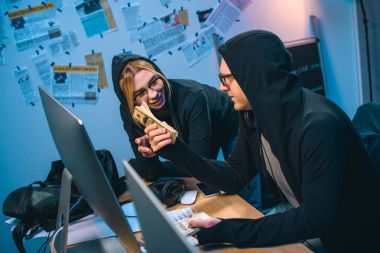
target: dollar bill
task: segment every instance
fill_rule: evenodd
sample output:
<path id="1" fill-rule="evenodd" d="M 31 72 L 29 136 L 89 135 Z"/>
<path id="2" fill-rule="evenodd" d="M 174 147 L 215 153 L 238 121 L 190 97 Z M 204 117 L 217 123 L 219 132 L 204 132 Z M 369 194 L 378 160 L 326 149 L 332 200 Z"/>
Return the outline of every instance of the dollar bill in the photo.
<path id="1" fill-rule="evenodd" d="M 143 102 L 141 106 L 135 106 L 135 108 L 133 114 L 133 119 L 138 122 L 138 123 L 144 127 L 145 127 L 151 124 L 156 123 L 159 128 L 161 127 L 166 129 L 170 134 L 171 138 L 171 142 L 174 144 L 178 135 L 178 133 L 175 129 L 165 122 L 160 120 L 156 118 L 150 110 L 148 105 L 144 102 Z"/>

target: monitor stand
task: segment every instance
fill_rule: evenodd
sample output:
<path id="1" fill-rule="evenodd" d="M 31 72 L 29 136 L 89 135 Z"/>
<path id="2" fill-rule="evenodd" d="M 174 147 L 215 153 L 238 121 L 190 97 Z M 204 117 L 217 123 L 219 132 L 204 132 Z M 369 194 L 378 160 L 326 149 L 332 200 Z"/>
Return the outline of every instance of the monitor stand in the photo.
<path id="1" fill-rule="evenodd" d="M 71 190 L 72 176 L 69 171 L 65 168 L 62 174 L 61 188 L 60 193 L 58 210 L 56 227 L 56 231 L 57 231 L 53 237 L 51 244 L 51 252 L 64 253 L 75 253 L 94 252 L 98 252 L 102 253 L 105 252 L 126 253 L 127 252 L 121 245 L 117 237 L 112 237 L 94 240 L 89 241 L 67 247 L 68 229 L 69 213 Z"/>

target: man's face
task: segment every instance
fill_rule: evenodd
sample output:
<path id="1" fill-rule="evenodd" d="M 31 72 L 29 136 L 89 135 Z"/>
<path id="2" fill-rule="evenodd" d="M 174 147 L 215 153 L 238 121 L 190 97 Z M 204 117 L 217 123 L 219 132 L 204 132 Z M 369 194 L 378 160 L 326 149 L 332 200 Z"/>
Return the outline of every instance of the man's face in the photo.
<path id="1" fill-rule="evenodd" d="M 243 110 L 252 110 L 252 107 L 247 98 L 245 94 L 242 90 L 240 86 L 235 79 L 231 74 L 230 70 L 227 65 L 223 58 L 220 67 L 220 72 L 219 76 L 221 80 L 220 86 L 220 90 L 227 93 L 228 95 L 231 99 L 234 104 L 234 109 L 238 111 Z"/>
<path id="2" fill-rule="evenodd" d="M 165 90 L 163 81 L 160 77 L 149 71 L 145 70 L 141 70 L 135 74 L 133 87 L 134 93 L 134 101 L 135 105 L 140 105 L 144 102 L 147 102 L 150 108 L 154 109 L 158 109 L 162 108 L 165 104 Z"/>

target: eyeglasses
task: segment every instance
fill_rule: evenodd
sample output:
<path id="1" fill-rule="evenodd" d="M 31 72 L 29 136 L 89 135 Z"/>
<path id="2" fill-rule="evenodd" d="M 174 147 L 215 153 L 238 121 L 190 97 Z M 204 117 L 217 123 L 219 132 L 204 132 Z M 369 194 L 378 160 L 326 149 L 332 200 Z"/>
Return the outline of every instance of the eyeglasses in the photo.
<path id="1" fill-rule="evenodd" d="M 223 86 L 228 88 L 227 82 L 227 80 L 229 84 L 234 78 L 232 74 L 226 74 L 224 75 L 220 74 L 218 75 L 221 82 Z"/>
<path id="2" fill-rule="evenodd" d="M 154 75 L 148 83 L 147 86 L 138 90 L 133 93 L 133 98 L 135 103 L 137 102 L 141 102 L 146 100 L 148 93 L 148 89 L 150 89 L 156 91 L 160 91 L 164 86 L 164 82 L 162 78 L 158 75 Z"/>

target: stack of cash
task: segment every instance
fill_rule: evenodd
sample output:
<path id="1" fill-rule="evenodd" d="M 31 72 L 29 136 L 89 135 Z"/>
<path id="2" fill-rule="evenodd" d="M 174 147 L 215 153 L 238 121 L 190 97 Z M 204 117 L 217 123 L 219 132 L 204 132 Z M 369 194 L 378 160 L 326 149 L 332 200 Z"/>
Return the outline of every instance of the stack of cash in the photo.
<path id="1" fill-rule="evenodd" d="M 156 118 L 150 110 L 146 102 L 143 102 L 141 106 L 135 106 L 135 109 L 133 113 L 133 119 L 135 120 L 144 127 L 145 127 L 151 124 L 156 123 L 159 128 L 165 128 L 170 134 L 173 145 L 174 144 L 178 135 L 178 133 L 175 129 L 165 122 L 160 120 Z"/>

